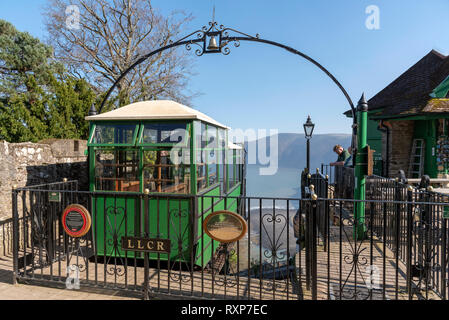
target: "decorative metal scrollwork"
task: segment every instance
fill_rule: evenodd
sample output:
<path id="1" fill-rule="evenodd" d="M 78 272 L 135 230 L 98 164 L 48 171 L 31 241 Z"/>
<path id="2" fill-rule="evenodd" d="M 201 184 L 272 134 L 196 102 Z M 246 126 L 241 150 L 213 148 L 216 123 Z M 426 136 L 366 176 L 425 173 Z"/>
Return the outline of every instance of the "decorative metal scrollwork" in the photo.
<path id="1" fill-rule="evenodd" d="M 262 268 L 262 274 L 258 275 L 262 279 L 264 274 L 267 272 L 272 272 L 273 279 L 278 278 L 285 278 L 284 282 L 278 280 L 276 281 L 265 281 L 263 287 L 265 291 L 283 291 L 287 290 L 287 279 L 289 264 L 287 253 L 287 250 L 283 249 L 286 244 L 282 239 L 286 239 L 286 229 L 288 225 L 287 217 L 283 214 L 277 214 L 273 213 L 263 215 L 262 220 L 263 233 L 261 235 L 261 241 L 265 238 L 267 239 L 268 247 L 263 251 L 264 261 L 259 261 L 260 264 L 259 268 Z M 284 275 L 283 268 L 287 268 Z"/>
<path id="2" fill-rule="evenodd" d="M 197 30 L 180 39 L 175 42 L 171 41 L 170 44 L 175 45 L 182 42 L 188 41 L 185 45 L 186 50 L 192 50 L 192 45 L 196 45 L 198 47 L 195 51 L 195 55 L 199 56 L 210 53 L 221 53 L 227 56 L 230 52 L 229 44 L 233 44 L 236 48 L 240 46 L 240 38 L 259 39 L 259 34 L 252 36 L 231 28 L 227 28 L 223 25 L 218 25 L 218 23 L 214 21 L 208 23 L 208 26 L 204 26 L 199 30 Z M 207 43 L 208 39 L 211 43 Z"/>
<path id="3" fill-rule="evenodd" d="M 43 268 L 51 264 L 53 259 L 52 253 L 50 249 L 50 241 L 52 241 L 51 235 L 49 233 L 49 228 L 53 220 L 53 216 L 50 214 L 43 214 L 49 212 L 47 204 L 37 193 L 32 192 L 30 195 L 30 208 L 24 207 L 25 216 L 31 225 L 31 230 L 30 245 L 33 251 L 33 258 L 34 268 Z"/>
<path id="4" fill-rule="evenodd" d="M 281 242 L 281 238 L 285 233 L 286 228 L 288 224 L 287 221 L 286 216 L 281 214 L 273 215 L 275 214 L 265 214 L 262 218 L 262 222 L 263 229 L 268 239 L 269 243 L 269 248 L 264 251 L 264 256 L 270 260 L 273 265 L 278 261 L 285 260 L 286 256 L 286 252 L 279 250 L 284 246 L 284 242 Z M 276 224 L 281 224 L 282 229 L 281 229 L 276 238 Z M 271 237 L 269 232 L 267 229 L 267 225 L 273 225 L 271 232 Z"/>
<path id="5" fill-rule="evenodd" d="M 108 245 L 111 246 L 110 251 L 104 253 L 107 257 L 105 264 L 109 265 L 112 259 L 114 259 L 114 265 L 112 265 L 105 270 L 109 275 L 124 276 L 127 272 L 126 268 L 122 267 L 125 265 L 121 251 L 119 237 L 119 233 L 124 223 L 125 219 L 125 209 L 122 207 L 111 206 L 106 209 L 105 215 L 106 223 L 106 231 L 105 238 L 109 235 L 110 239 L 105 239 Z M 115 263 L 118 257 L 120 264 Z"/>
<path id="6" fill-rule="evenodd" d="M 219 252 L 219 254 L 224 254 L 225 263 L 223 269 L 223 274 L 216 275 L 214 279 L 214 283 L 218 286 L 225 287 L 229 287 L 231 288 L 236 286 L 238 281 L 236 273 L 233 266 L 230 262 L 230 257 L 236 256 L 236 251 L 233 247 L 229 248 L 231 244 L 224 243 Z"/>
<path id="7" fill-rule="evenodd" d="M 86 271 L 88 263 L 87 251 L 89 247 L 88 246 L 88 242 L 86 238 L 69 238 L 69 253 L 68 264 L 72 266 L 76 266 L 78 271 L 82 272 Z M 82 261 L 80 263 L 79 259 L 81 257 Z M 84 254 L 82 248 L 84 245 Z M 75 263 L 71 263 L 74 259 Z"/>
<path id="8" fill-rule="evenodd" d="M 190 281 L 191 277 L 189 273 L 182 273 L 181 270 L 178 274 L 178 272 L 172 272 L 174 271 L 170 272 L 170 279 L 175 282 L 177 282 L 186 283 Z"/>
<path id="9" fill-rule="evenodd" d="M 172 232 L 170 234 L 170 238 L 174 239 L 171 243 L 171 252 L 176 252 L 177 254 L 171 263 L 170 270 L 178 264 L 180 272 L 170 272 L 170 279 L 176 282 L 187 282 L 191 280 L 191 268 L 188 263 L 183 264 L 187 266 L 188 272 L 181 272 L 183 262 L 189 261 L 191 253 L 191 248 L 186 248 L 183 244 L 187 241 L 189 241 L 189 231 L 190 223 L 188 219 L 189 217 L 189 210 L 180 208 L 174 208 L 169 211 L 169 219 Z"/>
<path id="10" fill-rule="evenodd" d="M 359 227 L 357 219 L 342 217 L 342 222 L 343 226 L 342 229 L 346 239 L 346 241 L 349 245 L 349 253 L 343 257 L 343 261 L 347 264 L 351 266 L 351 268 L 340 288 L 339 287 L 340 294 L 343 299 L 354 300 L 367 300 L 372 297 L 374 289 L 367 286 L 368 282 L 362 271 L 362 267 L 368 266 L 368 261 L 367 257 L 362 255 L 367 248 L 362 248 L 363 239 L 358 240 L 354 233 Z M 349 284 L 351 276 L 355 277 L 353 286 Z M 357 276 L 360 276 L 361 284 L 356 281 Z M 350 229 L 349 235 L 346 229 Z"/>

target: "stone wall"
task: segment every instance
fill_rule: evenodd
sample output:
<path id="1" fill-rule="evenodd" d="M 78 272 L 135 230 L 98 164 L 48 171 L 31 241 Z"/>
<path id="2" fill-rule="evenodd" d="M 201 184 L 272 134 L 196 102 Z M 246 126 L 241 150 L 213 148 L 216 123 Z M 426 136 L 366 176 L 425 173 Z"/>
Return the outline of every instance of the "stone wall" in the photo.
<path id="1" fill-rule="evenodd" d="M 44 183 L 57 182 L 61 181 L 65 178 L 79 181 L 79 189 L 83 190 L 87 189 L 88 181 L 88 169 L 85 152 L 87 148 L 87 142 L 82 140 L 60 140 L 52 139 L 33 143 L 9 143 L 5 141 L 0 141 L 0 219 L 11 216 L 11 190 L 15 184 L 18 187 L 30 186 Z"/>
<path id="2" fill-rule="evenodd" d="M 382 157 L 384 161 L 389 161 L 389 177 L 398 177 L 399 170 L 403 170 L 408 178 L 408 171 L 414 131 L 414 121 L 408 121 L 389 121 L 386 125 L 390 127 L 389 159 L 386 159 L 386 147 L 387 145 L 385 132 L 382 133 L 382 144 L 383 148 L 382 153 Z"/>

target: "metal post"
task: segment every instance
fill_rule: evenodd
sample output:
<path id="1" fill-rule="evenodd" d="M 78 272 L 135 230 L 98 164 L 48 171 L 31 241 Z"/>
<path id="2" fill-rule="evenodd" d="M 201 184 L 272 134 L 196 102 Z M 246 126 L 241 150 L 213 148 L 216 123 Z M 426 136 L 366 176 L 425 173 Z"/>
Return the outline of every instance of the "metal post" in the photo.
<path id="1" fill-rule="evenodd" d="M 312 240 L 311 245 L 312 245 L 311 256 L 311 275 L 312 285 L 311 290 L 312 296 L 312 300 L 317 300 L 317 221 L 316 217 L 317 213 L 317 200 L 313 198 L 312 203 L 312 228 L 311 232 L 312 236 Z"/>
<path id="2" fill-rule="evenodd" d="M 305 260 L 306 272 L 306 290 L 310 290 L 311 268 L 311 250 L 312 246 L 311 245 L 312 241 L 311 236 L 311 231 L 312 227 L 311 224 L 312 204 L 310 199 L 307 199 L 304 203 L 306 204 L 305 235 L 305 241 L 306 253 L 305 257 L 306 261 Z"/>
<path id="3" fill-rule="evenodd" d="M 19 273 L 18 270 L 18 262 L 19 240 L 19 220 L 17 206 L 17 197 L 18 193 L 16 189 L 12 189 L 12 197 L 13 219 L 13 280 L 12 278 L 13 284 L 17 284 L 17 277 Z M 26 261 L 26 256 L 24 253 L 24 258 Z M 24 218 L 24 224 L 26 223 Z M 26 251 L 26 247 L 24 250 Z"/>
<path id="4" fill-rule="evenodd" d="M 394 233 L 395 247 L 395 261 L 396 265 L 395 270 L 395 297 L 398 301 L 399 287 L 399 258 L 401 238 L 400 228 L 401 216 L 401 207 L 400 202 L 402 202 L 401 191 L 400 187 L 398 182 L 396 180 L 395 185 L 395 201 L 398 201 L 395 205 L 395 229 Z"/>
<path id="5" fill-rule="evenodd" d="M 431 206 L 430 202 L 432 201 L 430 193 L 426 190 L 424 198 L 426 203 L 425 206 L 425 216 L 423 220 L 425 224 L 424 253 L 425 260 L 424 262 L 424 266 L 425 286 L 426 300 L 428 299 L 428 295 L 430 287 L 434 285 L 433 284 L 431 278 L 432 258 L 433 244 L 431 231 L 432 227 L 432 215 Z"/>
<path id="6" fill-rule="evenodd" d="M 447 265 L 447 219 L 443 218 L 442 221 L 442 265 L 445 266 Z M 442 295 L 443 300 L 447 300 L 447 285 L 446 272 L 447 274 L 446 268 L 443 268 L 441 272 L 441 289 Z M 444 216 L 444 212 L 445 208 L 443 208 L 443 213 L 442 213 Z"/>
<path id="7" fill-rule="evenodd" d="M 406 261 L 407 279 L 407 291 L 409 296 L 409 300 L 412 300 L 413 296 L 412 287 L 412 254 L 413 220 L 413 203 L 412 205 L 413 197 L 413 187 L 409 186 L 407 190 L 407 257 Z"/>
<path id="8" fill-rule="evenodd" d="M 365 185 L 366 181 L 365 174 L 366 174 L 365 169 L 367 166 L 367 158 L 365 152 L 367 144 L 367 117 L 368 105 L 365 98 L 365 95 L 363 94 L 358 104 L 357 111 L 357 142 L 358 140 L 357 153 L 355 159 L 355 179 L 354 200 L 361 200 L 355 203 L 355 215 L 354 234 L 360 240 L 364 239 L 366 235 L 365 214 Z"/>
<path id="9" fill-rule="evenodd" d="M 144 252 L 144 300 L 149 300 L 149 254 L 148 252 Z M 145 237 L 149 237 L 149 204 L 149 191 L 147 188 L 143 197 L 144 201 L 144 223 Z"/>
<path id="10" fill-rule="evenodd" d="M 325 200 L 324 202 L 325 210 L 325 216 L 324 220 L 325 226 L 324 231 L 325 229 L 324 240 L 324 251 L 327 252 L 328 250 L 328 240 L 330 236 L 330 228 L 329 223 L 330 225 L 329 218 L 330 204 L 329 200 Z M 325 185 L 324 183 L 325 189 L 325 198 L 328 199 L 329 197 L 329 184 L 328 177 L 326 174 L 325 179 Z"/>
<path id="11" fill-rule="evenodd" d="M 307 144 L 306 142 L 307 148 L 307 168 L 309 174 L 310 172 L 310 139 L 307 139 Z"/>

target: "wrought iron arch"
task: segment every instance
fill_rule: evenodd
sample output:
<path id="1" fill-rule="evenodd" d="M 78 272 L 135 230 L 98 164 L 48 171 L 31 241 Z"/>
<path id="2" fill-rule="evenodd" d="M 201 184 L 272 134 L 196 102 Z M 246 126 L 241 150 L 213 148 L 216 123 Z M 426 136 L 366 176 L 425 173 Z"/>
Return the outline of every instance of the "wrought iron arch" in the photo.
<path id="1" fill-rule="evenodd" d="M 356 138 L 356 125 L 357 121 L 356 114 L 356 110 L 352 101 L 348 93 L 338 80 L 325 67 L 309 56 L 293 48 L 277 42 L 260 38 L 258 33 L 254 36 L 249 35 L 231 28 L 224 27 L 223 25 L 218 26 L 217 22 L 211 21 L 208 26 L 203 26 L 202 29 L 195 31 L 184 37 L 176 41 L 155 50 L 139 58 L 127 69 L 121 74 L 107 92 L 100 106 L 98 113 L 101 113 L 103 108 L 111 93 L 122 79 L 133 69 L 154 55 L 169 49 L 185 45 L 187 50 L 191 50 L 193 44 L 199 47 L 194 51 L 198 57 L 204 54 L 215 53 L 220 53 L 227 55 L 230 53 L 229 44 L 233 43 L 235 47 L 240 47 L 240 41 L 247 41 L 263 43 L 284 49 L 307 60 L 316 66 L 326 74 L 339 88 L 347 100 L 350 106 L 352 114 L 353 123 L 352 147 L 354 151 L 356 147 L 355 136 Z M 208 40 L 213 42 L 214 46 L 208 45 Z M 96 114 L 95 110 L 92 111 Z"/>

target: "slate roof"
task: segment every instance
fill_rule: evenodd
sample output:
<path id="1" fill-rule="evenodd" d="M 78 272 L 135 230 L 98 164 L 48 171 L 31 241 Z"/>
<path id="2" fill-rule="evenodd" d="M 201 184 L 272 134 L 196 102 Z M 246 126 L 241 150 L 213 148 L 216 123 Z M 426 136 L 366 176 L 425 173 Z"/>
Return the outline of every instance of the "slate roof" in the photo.
<path id="1" fill-rule="evenodd" d="M 447 99 L 432 99 L 430 95 L 434 89 L 444 81 L 449 74 L 449 56 L 445 56 L 433 49 L 419 61 L 368 101 L 369 111 L 373 111 L 369 118 L 395 118 L 432 113 L 436 113 L 449 112 L 449 104 Z M 348 115 L 348 111 L 344 114 Z"/>

